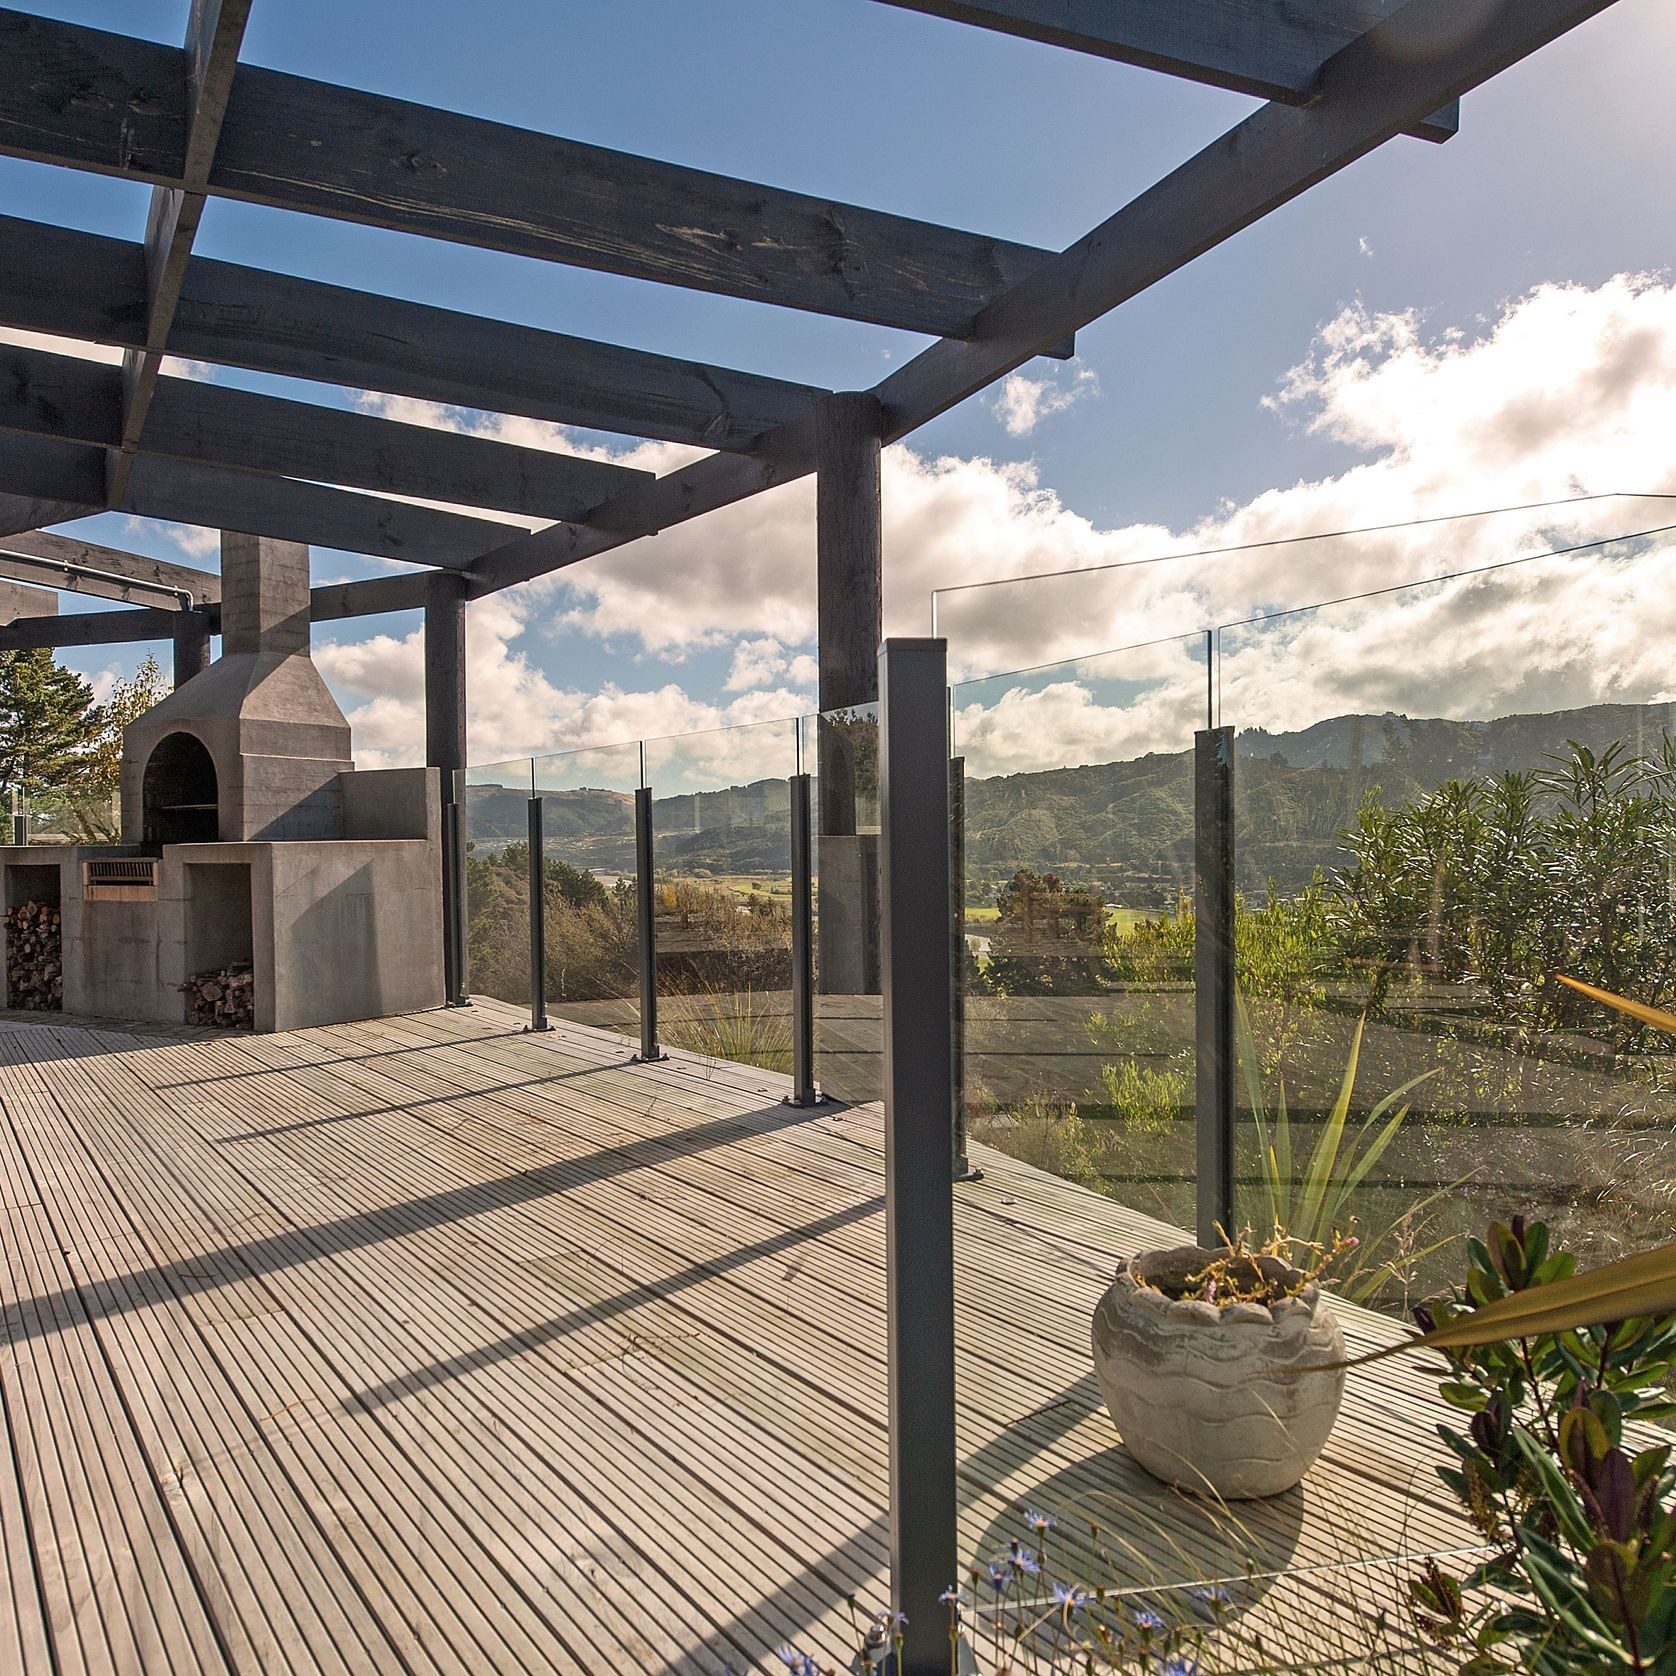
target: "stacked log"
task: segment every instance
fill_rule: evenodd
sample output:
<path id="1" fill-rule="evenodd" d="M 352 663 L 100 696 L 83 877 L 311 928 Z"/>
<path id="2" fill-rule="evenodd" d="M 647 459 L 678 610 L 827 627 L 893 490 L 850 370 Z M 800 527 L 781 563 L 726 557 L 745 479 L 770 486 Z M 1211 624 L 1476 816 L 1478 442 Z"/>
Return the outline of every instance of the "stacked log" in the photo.
<path id="1" fill-rule="evenodd" d="M 29 901 L 4 911 L 7 1006 L 27 1010 L 61 1010 L 63 992 L 61 915 L 57 906 Z"/>
<path id="2" fill-rule="evenodd" d="M 254 973 L 249 963 L 235 963 L 193 975 L 181 988 L 187 999 L 187 1023 L 229 1029 L 254 1029 Z"/>

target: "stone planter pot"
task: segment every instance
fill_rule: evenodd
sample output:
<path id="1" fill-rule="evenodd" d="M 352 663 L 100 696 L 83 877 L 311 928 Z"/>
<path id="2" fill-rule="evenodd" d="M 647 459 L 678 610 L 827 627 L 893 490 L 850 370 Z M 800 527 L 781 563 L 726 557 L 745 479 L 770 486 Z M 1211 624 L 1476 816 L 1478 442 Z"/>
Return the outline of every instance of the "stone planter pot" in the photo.
<path id="1" fill-rule="evenodd" d="M 1241 1302 L 1224 1307 L 1171 1297 L 1136 1283 L 1130 1270 L 1137 1265 L 1150 1280 L 1179 1283 L 1214 1256 L 1210 1250 L 1191 1246 L 1143 1253 L 1123 1262 L 1093 1313 L 1093 1351 L 1101 1392 L 1126 1447 L 1147 1470 L 1168 1483 L 1232 1500 L 1274 1495 L 1295 1486 L 1320 1454 L 1337 1416 L 1345 1383 L 1344 1370 L 1287 1375 L 1282 1370 L 1343 1360 L 1343 1333 L 1312 1280 L 1298 1294 L 1269 1307 Z M 1277 1258 L 1257 1259 L 1268 1271 L 1294 1281 L 1299 1274 Z"/>

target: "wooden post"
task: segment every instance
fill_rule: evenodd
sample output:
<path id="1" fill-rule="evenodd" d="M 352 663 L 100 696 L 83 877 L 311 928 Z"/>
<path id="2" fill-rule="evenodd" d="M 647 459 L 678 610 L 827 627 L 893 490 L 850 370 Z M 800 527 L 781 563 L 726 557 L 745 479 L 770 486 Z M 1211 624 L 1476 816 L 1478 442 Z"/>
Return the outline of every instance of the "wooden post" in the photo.
<path id="1" fill-rule="evenodd" d="M 870 392 L 833 393 L 817 405 L 817 573 L 819 708 L 825 712 L 869 704 L 878 698 L 877 656 L 882 637 L 881 466 L 881 410 Z M 877 839 L 857 834 L 853 757 L 828 727 L 818 729 L 819 838 L 817 923 L 819 988 L 825 994 L 878 993 Z"/>
<path id="2" fill-rule="evenodd" d="M 176 689 L 206 668 L 210 661 L 210 631 L 206 614 L 197 608 L 178 611 L 173 628 L 173 684 Z"/>
<path id="3" fill-rule="evenodd" d="M 452 798 L 454 774 L 466 765 L 466 607 L 464 579 L 455 573 L 439 572 L 428 578 L 424 625 L 426 745 L 426 764 L 441 769 L 445 801 Z"/>

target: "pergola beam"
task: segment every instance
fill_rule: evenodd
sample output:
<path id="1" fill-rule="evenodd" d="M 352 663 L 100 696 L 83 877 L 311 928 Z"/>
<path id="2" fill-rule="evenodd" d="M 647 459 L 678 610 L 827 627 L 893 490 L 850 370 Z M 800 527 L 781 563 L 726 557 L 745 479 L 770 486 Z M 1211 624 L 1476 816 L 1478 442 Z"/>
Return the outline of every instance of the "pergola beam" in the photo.
<path id="1" fill-rule="evenodd" d="M 1305 105 L 1318 94 L 1321 67 L 1334 54 L 1398 9 L 1402 0 L 1312 0 L 1304 6 L 1284 0 L 968 0 L 882 0 L 886 4 L 1173 75 L 1286 104 Z M 1453 101 L 1405 131 L 1432 141 L 1448 140 L 1458 129 L 1458 103 Z"/>
<path id="2" fill-rule="evenodd" d="M 38 530 L 0 537 L 0 553 L 34 566 L 37 577 L 50 569 L 60 572 L 97 572 L 105 576 L 190 593 L 196 605 L 219 602 L 221 582 L 217 573 L 130 553 L 58 533 Z M 51 585 L 94 594 L 96 588 L 71 581 Z"/>
<path id="3" fill-rule="evenodd" d="M 717 449 L 748 450 L 762 434 L 807 411 L 824 391 L 812 386 L 595 341 L 197 257 L 189 262 L 167 347 L 175 356 L 366 390 Z M 27 330 L 124 347 L 137 346 L 145 298 L 144 249 L 127 241 L 0 216 L 0 322 Z"/>
<path id="4" fill-rule="evenodd" d="M 512 526 L 321 485 L 144 454 L 138 458 L 125 493 L 113 510 L 138 516 L 241 531 L 418 564 L 463 569 L 475 554 L 504 543 Z M 54 503 L 53 515 L 38 521 L 45 524 L 104 510 L 104 450 L 54 439 L 0 434 L 0 482 L 36 500 Z"/>
<path id="5" fill-rule="evenodd" d="M 874 391 L 884 408 L 884 442 L 898 439 L 1184 265 L 1440 108 L 1610 5 L 1614 0 L 1488 0 L 1472 34 L 1461 39 L 1458 0 L 1410 0 L 1393 18 L 1334 57 L 1323 70 L 1320 96 L 1308 107 L 1267 104 L 1130 203 L 984 312 L 975 342 L 942 339 L 884 380 Z M 816 466 L 814 425 L 806 420 L 773 432 L 749 458 L 707 458 L 597 509 L 589 529 L 561 525 L 519 537 L 477 559 L 469 571 L 473 596 L 531 579 L 810 473 Z M 1423 54 L 1416 46 L 1427 41 L 1453 41 L 1449 49 Z"/>
<path id="6" fill-rule="evenodd" d="M 11 624 L 0 624 L 0 650 L 119 644 L 172 639 L 182 613 L 169 608 L 147 607 L 16 619 Z M 429 571 L 311 588 L 310 621 L 315 624 L 421 609 L 434 597 L 430 587 L 441 573 Z M 219 600 L 193 608 L 213 632 L 219 632 Z"/>
<path id="7" fill-rule="evenodd" d="M 154 392 L 186 268 L 206 202 L 206 190 L 252 0 L 193 0 L 186 36 L 187 128 L 181 184 L 153 186 L 145 239 L 147 293 L 145 337 L 142 345 L 125 350 L 122 365 L 120 438 L 116 449 L 107 456 L 107 498 L 113 505 L 122 499 L 128 484 Z"/>
<path id="8" fill-rule="evenodd" d="M 551 136 L 349 88 L 242 64 L 236 68 L 207 189 L 213 194 L 804 310 L 938 335 L 965 333 L 984 305 L 1048 259 L 1048 251 Z M 188 187 L 189 111 L 188 55 L 177 48 L 0 10 L 0 53 L 12 67 L 0 85 L 0 150 L 26 158 L 174 187 Z"/>
<path id="9" fill-rule="evenodd" d="M 162 376 L 156 382 L 140 452 L 503 511 L 545 519 L 584 519 L 591 507 L 652 475 L 603 462 L 221 386 L 196 379 Z M 120 444 L 123 376 L 114 365 L 36 349 L 0 344 L 0 429 L 114 448 Z"/>
<path id="10" fill-rule="evenodd" d="M 975 341 L 935 343 L 882 381 L 876 390 L 885 408 L 887 442 L 902 437 L 1033 357 L 1037 347 L 1112 310 L 1413 125 L 1419 115 L 1460 96 L 1610 5 L 1613 0 L 1489 0 L 1473 13 L 1474 29 L 1463 36 L 1459 0 L 1409 0 L 1395 14 L 1331 58 L 1321 71 L 1319 95 L 1308 107 L 1266 104 L 1143 193 L 985 311 Z"/>

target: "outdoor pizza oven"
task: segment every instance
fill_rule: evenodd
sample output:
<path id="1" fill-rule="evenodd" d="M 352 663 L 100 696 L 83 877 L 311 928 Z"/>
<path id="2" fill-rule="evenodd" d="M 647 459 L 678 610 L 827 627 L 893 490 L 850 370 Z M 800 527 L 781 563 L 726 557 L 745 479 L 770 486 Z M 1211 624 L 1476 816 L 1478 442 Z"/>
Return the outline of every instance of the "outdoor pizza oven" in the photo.
<path id="1" fill-rule="evenodd" d="M 227 532 L 222 536 L 222 655 L 125 729 L 121 769 L 123 845 L 5 850 L 7 985 L 31 1005 L 128 1020 L 282 1029 L 419 1010 L 442 1001 L 440 809 L 438 774 L 432 769 L 354 771 L 349 725 L 309 655 L 309 549 L 297 544 Z"/>
<path id="2" fill-rule="evenodd" d="M 353 769 L 349 726 L 312 660 L 309 647 L 309 562 L 307 546 L 228 532 L 223 539 L 221 657 L 129 726 L 125 733 L 122 767 L 123 828 L 126 841 L 150 846 L 184 842 L 339 838 L 344 835 L 340 777 Z"/>

